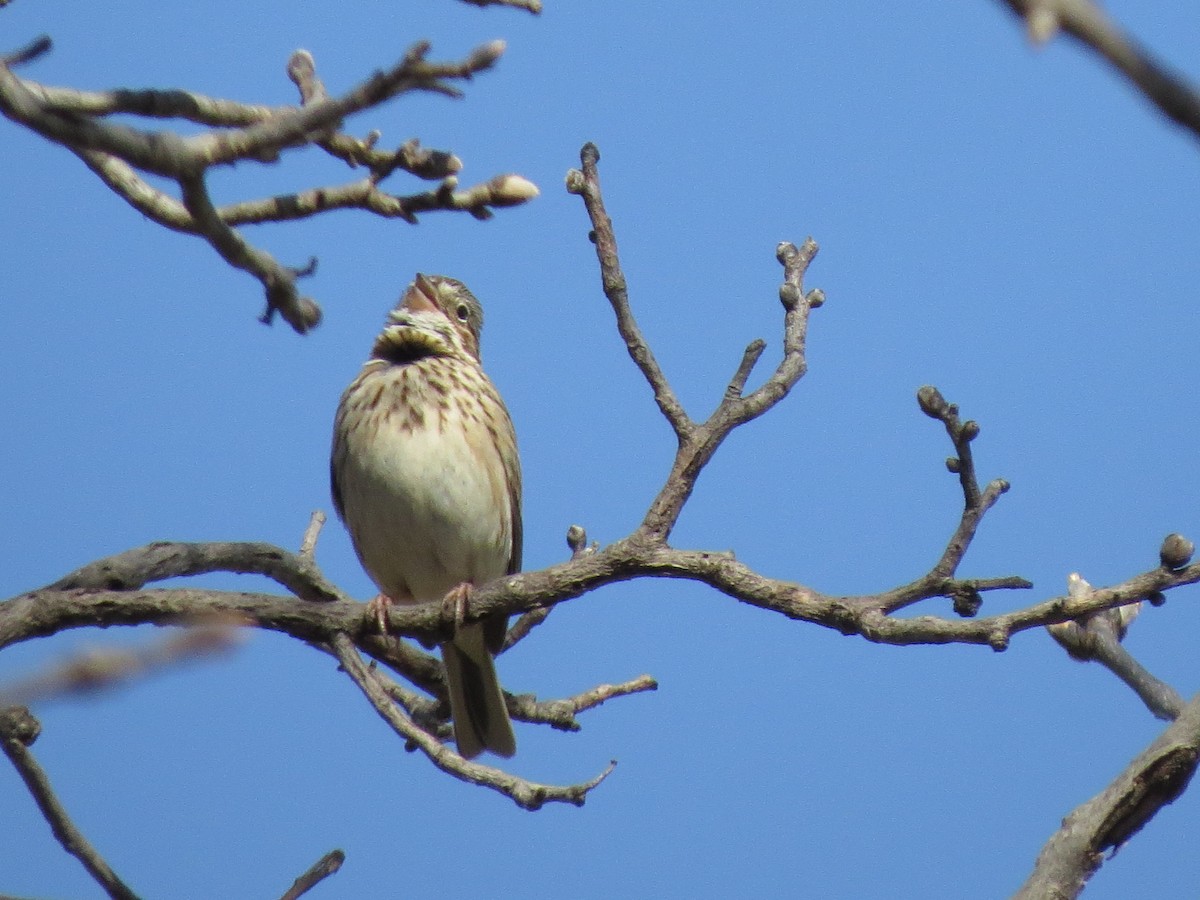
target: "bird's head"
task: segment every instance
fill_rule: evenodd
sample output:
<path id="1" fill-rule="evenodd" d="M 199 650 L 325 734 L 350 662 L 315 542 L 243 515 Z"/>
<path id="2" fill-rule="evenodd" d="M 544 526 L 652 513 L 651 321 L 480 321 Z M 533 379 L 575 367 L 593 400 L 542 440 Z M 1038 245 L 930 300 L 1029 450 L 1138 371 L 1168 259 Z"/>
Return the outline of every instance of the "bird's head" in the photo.
<path id="1" fill-rule="evenodd" d="M 466 357 L 476 361 L 480 360 L 480 338 L 483 322 L 483 315 L 480 303 L 462 282 L 450 277 L 418 273 L 395 308 L 389 312 L 387 320 L 372 349 L 372 357 L 398 363 L 404 363 L 431 356 Z"/>

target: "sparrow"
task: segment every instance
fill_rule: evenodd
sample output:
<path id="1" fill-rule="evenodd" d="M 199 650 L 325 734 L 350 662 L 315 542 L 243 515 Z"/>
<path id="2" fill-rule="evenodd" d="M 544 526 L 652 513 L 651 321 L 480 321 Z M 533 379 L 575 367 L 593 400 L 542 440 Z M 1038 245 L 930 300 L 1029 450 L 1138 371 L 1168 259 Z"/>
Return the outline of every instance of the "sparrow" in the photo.
<path id="1" fill-rule="evenodd" d="M 474 587 L 519 570 L 522 552 L 521 471 L 513 425 L 501 397 L 481 366 L 479 345 L 484 316 L 479 301 L 461 281 L 443 276 L 418 274 L 387 318 L 360 372 L 343 393 L 335 417 L 330 466 L 332 503 L 348 530 L 360 562 L 381 593 L 371 604 L 385 629 L 388 604 L 441 602 L 463 611 Z M 469 759 L 486 750 L 507 758 L 515 754 L 515 738 L 493 660 L 507 633 L 507 615 L 498 615 L 458 627 L 452 639 L 441 645 L 455 740 L 459 754 Z"/>

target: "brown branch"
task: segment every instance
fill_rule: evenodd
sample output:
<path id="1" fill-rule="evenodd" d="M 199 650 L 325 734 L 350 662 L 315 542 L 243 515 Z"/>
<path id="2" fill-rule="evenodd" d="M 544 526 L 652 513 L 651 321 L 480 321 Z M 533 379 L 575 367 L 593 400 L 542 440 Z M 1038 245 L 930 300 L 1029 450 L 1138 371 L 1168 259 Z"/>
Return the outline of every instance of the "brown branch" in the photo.
<path id="1" fill-rule="evenodd" d="M 929 417 L 942 422 L 957 454 L 946 461 L 947 470 L 958 476 L 964 499 L 964 506 L 960 519 L 941 556 L 927 575 L 912 583 L 882 594 L 875 605 L 879 611 L 890 614 L 931 596 L 930 590 L 952 598 L 954 613 L 966 617 L 974 617 L 982 606 L 982 591 L 1002 589 L 1029 589 L 1033 584 L 1017 576 L 990 579 L 958 580 L 954 577 L 985 515 L 1009 488 L 1008 481 L 996 478 L 981 490 L 977 478 L 972 447 L 981 430 L 975 420 L 961 421 L 957 405 L 947 402 L 935 386 L 925 385 L 916 392 L 919 406 Z"/>
<path id="2" fill-rule="evenodd" d="M 47 110 L 96 117 L 124 114 L 161 119 L 177 119 L 211 127 L 232 128 L 261 124 L 281 115 L 294 111 L 294 107 L 256 105 L 210 97 L 195 92 L 179 90 L 138 90 L 122 89 L 98 92 L 49 86 L 30 81 L 22 81 L 26 88 Z M 462 161 L 449 152 L 422 148 L 418 140 L 413 138 L 394 150 L 375 147 L 376 140 L 364 140 L 339 132 L 316 140 L 317 145 L 352 168 L 367 167 L 378 181 L 399 169 L 423 179 L 440 180 L 462 170 Z M 313 59 L 306 51 L 297 51 L 289 63 L 289 75 L 293 74 L 293 62 L 300 55 Z M 299 85 L 302 96 L 318 97 L 315 87 L 304 88 Z M 316 84 L 315 69 L 311 77 Z"/>
<path id="3" fill-rule="evenodd" d="M 1064 819 L 1062 826 L 1043 847 L 1032 874 L 1014 898 L 1032 900 L 1049 897 L 1066 899 L 1078 896 L 1088 880 L 1102 864 L 1106 851 L 1116 851 L 1167 805 L 1179 797 L 1188 786 L 1200 757 L 1200 695 L 1185 706 L 1176 720 L 1101 793 L 1077 808 Z"/>
<path id="4" fill-rule="evenodd" d="M 214 617 L 278 631 L 306 641 L 327 642 L 337 632 L 349 633 L 364 651 L 382 661 L 397 659 L 405 666 L 421 667 L 428 657 L 377 631 L 360 604 L 330 587 L 310 561 L 270 544 L 185 544 L 157 543 L 89 564 L 53 585 L 0 602 L 0 647 L 73 628 L 101 625 L 180 624 Z M 846 596 L 826 595 L 797 583 L 765 577 L 725 553 L 679 550 L 626 539 L 565 563 L 500 579 L 479 587 L 473 594 L 464 621 L 474 621 L 493 614 L 518 614 L 573 599 L 605 585 L 640 577 L 677 578 L 702 582 L 733 599 L 792 618 L 893 645 L 959 643 L 984 644 L 1002 651 L 1013 634 L 1133 602 L 1200 581 L 1200 563 L 1176 569 L 1155 568 L 1113 586 L 1096 590 L 1084 599 L 1061 596 L 995 616 L 963 620 L 928 615 L 905 618 L 890 617 L 879 609 L 880 595 Z M 218 571 L 265 574 L 288 586 L 299 597 L 182 588 L 143 589 L 148 581 Z M 431 642 L 448 639 L 448 624 L 436 603 L 393 608 L 389 614 L 390 631 Z M 926 597 L 949 596 L 956 590 L 1009 586 L 1005 581 L 939 579 L 928 577 L 917 582 Z"/>
<path id="5" fill-rule="evenodd" d="M 338 131 L 344 118 L 409 92 L 432 92 L 457 97 L 462 92 L 452 84 L 493 67 L 505 49 L 502 41 L 486 43 L 458 62 L 429 62 L 427 42 L 414 45 L 393 68 L 377 73 L 341 97 L 329 97 L 317 75 L 311 54 L 301 50 L 292 55 L 287 71 L 302 95 L 300 108 L 251 106 L 184 91 L 134 91 L 82 92 L 44 86 L 15 76 L 11 67 L 43 53 L 50 47 L 47 39 L 5 57 L 0 67 L 0 113 L 72 151 L 115 193 L 139 211 L 165 227 L 203 237 L 232 266 L 250 274 L 262 284 L 268 301 L 261 319 L 269 324 L 278 312 L 299 334 L 320 324 L 321 307 L 295 289 L 299 273 L 249 243 L 233 226 L 301 218 L 338 208 L 360 208 L 384 217 L 415 222 L 418 213 L 433 210 L 462 211 L 482 220 L 491 217 L 493 208 L 518 205 L 537 195 L 537 187 L 516 175 L 500 175 L 466 190 L 458 190 L 455 174 L 463 165 L 453 154 L 422 149 L 414 138 L 393 151 L 375 148 L 376 136 L 362 141 Z M 216 207 L 207 194 L 204 175 L 212 167 L 247 160 L 275 162 L 283 151 L 313 143 L 351 166 L 367 166 L 371 176 L 353 184 Z M 189 138 L 164 130 L 144 131 L 104 119 L 118 112 L 154 118 L 177 118 L 213 126 L 213 130 Z M 385 193 L 376 185 L 398 168 L 443 182 L 437 189 L 406 197 Z M 172 178 L 180 184 L 180 201 L 149 184 L 141 172 Z"/>
<path id="6" fill-rule="evenodd" d="M 265 575 L 302 599 L 317 602 L 350 599 L 326 580 L 313 560 L 267 543 L 255 542 L 211 542 L 205 543 L 155 542 L 150 544 L 92 562 L 72 572 L 45 589 L 51 591 L 94 590 L 126 591 L 139 589 L 147 584 L 175 577 L 186 577 L 218 572 Z"/>
<path id="7" fill-rule="evenodd" d="M 312 511 L 309 523 L 303 535 L 299 551 L 299 555 L 302 559 L 313 560 L 316 546 L 320 533 L 326 521 L 326 514 L 320 509 Z"/>
<path id="8" fill-rule="evenodd" d="M 599 706 L 613 698 L 649 691 L 655 691 L 659 688 L 657 680 L 648 675 L 643 675 L 629 681 L 619 684 L 602 684 L 565 701 L 571 705 L 576 714 Z"/>
<path id="9" fill-rule="evenodd" d="M 198 234 L 207 240 L 228 264 L 252 275 L 262 283 L 266 297 L 266 308 L 261 318 L 264 323 L 270 323 L 277 312 L 301 335 L 321 322 L 321 309 L 311 298 L 300 296 L 296 288 L 297 273 L 281 265 L 269 254 L 255 248 L 224 221 L 210 200 L 202 174 L 189 174 L 180 178 L 183 204 L 190 214 Z"/>
<path id="10" fill-rule="evenodd" d="M 499 653 L 504 653 L 526 638 L 533 630 L 547 619 L 553 608 L 548 606 L 534 609 L 524 613 L 509 629 Z M 586 531 L 581 525 L 572 525 L 568 528 L 566 537 L 567 543 L 572 552 L 571 559 L 576 559 L 594 553 L 598 547 L 594 544 L 589 545 Z"/>
<path id="11" fill-rule="evenodd" d="M 950 472 L 958 475 L 963 490 L 965 506 L 970 510 L 981 505 L 982 498 L 975 470 L 971 442 L 979 435 L 980 429 L 976 422 L 969 420 L 964 422 L 958 417 L 958 405 L 946 401 L 936 387 L 927 385 L 919 389 L 917 395 L 919 406 L 926 415 L 942 422 L 958 455 L 947 459 L 946 466 Z"/>
<path id="12" fill-rule="evenodd" d="M 0 66 L 9 67 L 16 67 L 32 61 L 50 51 L 52 43 L 48 36 L 43 35 L 35 39 L 25 47 L 0 57 Z M 6 3 L 0 3 L 0 7 L 7 4 Z"/>
<path id="13" fill-rule="evenodd" d="M 334 209 L 363 209 L 384 218 L 399 218 L 413 224 L 418 222 L 417 214 L 433 211 L 464 211 L 481 221 L 493 217 L 492 209 L 518 205 L 539 195 L 535 185 L 518 175 L 504 174 L 465 189 L 457 189 L 458 179 L 450 175 L 434 190 L 403 196 L 381 191 L 374 176 L 343 185 L 314 188 L 292 194 L 241 202 L 217 208 L 216 213 L 222 221 L 230 225 L 255 224 L 305 219 Z"/>
<path id="14" fill-rule="evenodd" d="M 440 699 L 446 694 L 441 663 L 394 637 L 378 634 L 362 603 L 346 599 L 328 586 L 312 559 L 264 544 L 173 544 L 157 543 L 85 566 L 50 587 L 0 603 L 0 647 L 69 628 L 99 625 L 146 623 L 164 625 L 211 620 L 277 630 L 344 659 L 335 649 L 348 641 Z M 410 691 L 399 696 L 414 718 L 401 721 L 385 716 L 406 741 L 423 750 L 440 768 L 475 784 L 482 780 L 510 794 L 520 805 L 554 801 L 577 802 L 600 781 L 556 789 L 483 772 L 446 761 L 436 736 L 429 729 L 440 730 L 448 712 L 442 704 L 430 705 Z M 148 590 L 143 587 L 152 581 L 221 570 L 264 574 L 292 587 L 299 597 L 186 589 Z M 438 603 L 412 608 L 421 614 L 414 628 L 405 608 L 389 618 L 393 629 L 433 640 L 446 639 L 446 624 Z M 509 698 L 515 717 L 573 730 L 578 724 L 564 718 L 560 700 L 543 704 L 524 698 Z M 598 705 L 596 701 L 649 689 L 642 680 L 624 685 L 593 689 L 590 702 L 568 701 L 572 712 Z M 375 673 L 372 683 L 380 695 L 388 694 L 381 677 Z"/>
<path id="15" fill-rule="evenodd" d="M 506 703 L 511 716 L 515 719 L 529 723 L 546 724 L 557 730 L 576 732 L 581 730 L 581 725 L 576 718 L 577 714 L 600 706 L 609 699 L 658 690 L 658 681 L 651 676 L 643 675 L 620 684 L 602 684 L 574 696 L 566 698 L 540 701 L 530 695 L 506 696 Z"/>
<path id="16" fill-rule="evenodd" d="M 1169 685 L 1156 678 L 1137 661 L 1121 644 L 1131 624 L 1140 612 L 1141 602 L 1089 614 L 1070 621 L 1047 626 L 1047 632 L 1077 661 L 1095 661 L 1106 667 L 1132 689 L 1156 717 L 1170 722 L 1179 716 L 1186 704 L 1182 697 Z M 1086 599 L 1094 589 L 1077 572 L 1068 576 L 1068 594 L 1075 599 Z M 1183 540 L 1179 535 L 1168 535 L 1164 548 L 1174 539 Z M 1180 563 L 1185 565 L 1191 555 L 1190 549 Z"/>
<path id="17" fill-rule="evenodd" d="M 763 414 L 781 400 L 806 372 L 805 341 L 809 311 L 823 304 L 825 296 L 819 291 L 803 292 L 803 277 L 818 247 L 811 237 L 799 248 L 787 242 L 779 244 L 776 255 L 786 274 L 779 294 L 784 307 L 783 358 L 765 384 L 745 398 L 741 392 L 761 352 L 753 342 L 745 351 L 740 365 L 715 412 L 703 423 L 696 423 L 687 415 L 636 323 L 630 306 L 626 281 L 621 269 L 614 230 L 603 201 L 598 172 L 599 150 L 590 142 L 581 149 L 581 170 L 570 170 L 565 181 L 568 192 L 582 196 L 592 227 L 592 238 L 600 266 L 603 290 L 616 315 L 617 325 L 629 353 L 652 388 L 657 405 L 677 435 L 678 449 L 665 485 L 652 502 L 641 525 L 631 538 L 657 544 L 665 543 L 692 491 L 701 471 L 731 430 Z"/>
<path id="18" fill-rule="evenodd" d="M 693 425 L 662 371 L 636 321 L 629 302 L 627 284 L 620 265 L 612 222 L 605 209 L 601 193 L 597 166 L 600 156 L 597 146 L 589 141 L 581 150 L 582 170 L 569 170 L 566 180 L 567 191 L 582 197 L 593 227 L 590 237 L 595 247 L 601 270 L 602 288 L 616 316 L 617 326 L 629 354 L 649 384 L 660 409 L 674 430 L 682 445 Z"/>
<path id="19" fill-rule="evenodd" d="M 726 398 L 736 399 L 741 397 L 750 374 L 765 350 L 766 344 L 762 339 L 756 339 L 747 346 L 737 369 L 726 390 Z"/>
<path id="20" fill-rule="evenodd" d="M 363 663 L 348 636 L 341 634 L 333 637 L 331 644 L 344 669 L 370 702 L 377 713 L 403 738 L 422 752 L 438 768 L 460 780 L 490 788 L 509 797 L 520 807 L 529 810 L 540 809 L 546 802 L 559 802 L 582 806 L 588 794 L 610 774 L 614 767 L 613 763 L 593 779 L 580 784 L 559 786 L 534 783 L 499 770 L 466 760 L 432 735 L 418 727 L 396 707 L 367 666 Z"/>
<path id="21" fill-rule="evenodd" d="M 69 854 L 77 858 L 96 882 L 115 900 L 137 900 L 137 896 L 118 876 L 74 824 L 53 791 L 45 773 L 28 749 L 38 737 L 42 727 L 26 708 L 14 706 L 0 710 L 0 746 L 21 777 L 44 817 L 49 824 L 55 837 Z"/>
<path id="22" fill-rule="evenodd" d="M 461 2 L 480 7 L 495 6 L 503 6 L 525 10 L 533 14 L 540 14 L 542 10 L 541 0 L 461 0 Z"/>
<path id="23" fill-rule="evenodd" d="M 175 179 L 195 175 L 214 165 L 227 165 L 242 160 L 274 161 L 282 149 L 309 144 L 346 117 L 409 92 L 424 91 L 459 97 L 462 92 L 448 83 L 448 79 L 466 79 L 493 66 L 505 50 L 501 40 L 479 47 L 461 62 L 427 63 L 428 43 L 417 43 L 389 70 L 379 72 L 341 97 L 325 99 L 299 108 L 282 108 L 269 117 L 240 128 L 222 129 L 184 138 L 171 132 L 143 132 L 134 128 L 44 105 L 27 83 L 0 65 L 0 112 L 54 142 L 73 148 L 101 151 L 120 157 L 143 171 Z"/>
<path id="24" fill-rule="evenodd" d="M 326 854 L 296 880 L 290 888 L 282 895 L 281 900 L 296 900 L 326 878 L 339 871 L 345 859 L 345 853 L 338 848 Z"/>
<path id="25" fill-rule="evenodd" d="M 166 668 L 173 668 L 183 663 L 229 651 L 239 643 L 240 635 L 231 626 L 214 623 L 187 628 L 182 632 L 137 648 L 111 648 L 88 650 L 73 656 L 41 673 L 30 676 L 0 689 L 0 708 L 75 694 L 91 694 L 120 685 Z"/>
<path id="26" fill-rule="evenodd" d="M 1038 43 L 1046 42 L 1061 29 L 1105 60 L 1124 76 L 1168 117 L 1195 135 L 1200 137 L 1200 94 L 1181 77 L 1168 69 L 1113 23 L 1092 0 L 1002 0 L 1014 13 L 1024 20 L 1031 38 Z"/>

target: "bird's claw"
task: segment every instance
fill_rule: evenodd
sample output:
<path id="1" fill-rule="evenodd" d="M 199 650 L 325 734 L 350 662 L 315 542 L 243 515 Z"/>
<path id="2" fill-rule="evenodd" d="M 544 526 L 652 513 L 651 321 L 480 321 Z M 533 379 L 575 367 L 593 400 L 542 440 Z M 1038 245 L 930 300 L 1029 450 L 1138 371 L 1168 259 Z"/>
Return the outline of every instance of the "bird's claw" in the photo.
<path id="1" fill-rule="evenodd" d="M 472 591 L 472 585 L 468 582 L 463 582 L 450 590 L 442 600 L 442 618 L 452 626 L 454 633 L 458 632 L 464 624 L 468 605 Z"/>
<path id="2" fill-rule="evenodd" d="M 382 634 L 389 634 L 389 619 L 388 615 L 391 601 L 386 595 L 381 593 L 368 602 L 366 616 L 374 621 L 377 631 Z"/>

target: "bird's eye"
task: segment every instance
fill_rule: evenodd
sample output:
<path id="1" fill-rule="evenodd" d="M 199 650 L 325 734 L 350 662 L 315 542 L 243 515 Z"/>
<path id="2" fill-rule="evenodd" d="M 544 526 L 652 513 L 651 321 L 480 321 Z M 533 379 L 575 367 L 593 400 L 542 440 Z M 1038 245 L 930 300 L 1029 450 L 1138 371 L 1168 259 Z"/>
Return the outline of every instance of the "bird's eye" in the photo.
<path id="1" fill-rule="evenodd" d="M 456 314 L 460 321 L 466 322 L 469 319 L 470 311 L 469 307 L 465 304 L 459 304 L 456 309 Z"/>

